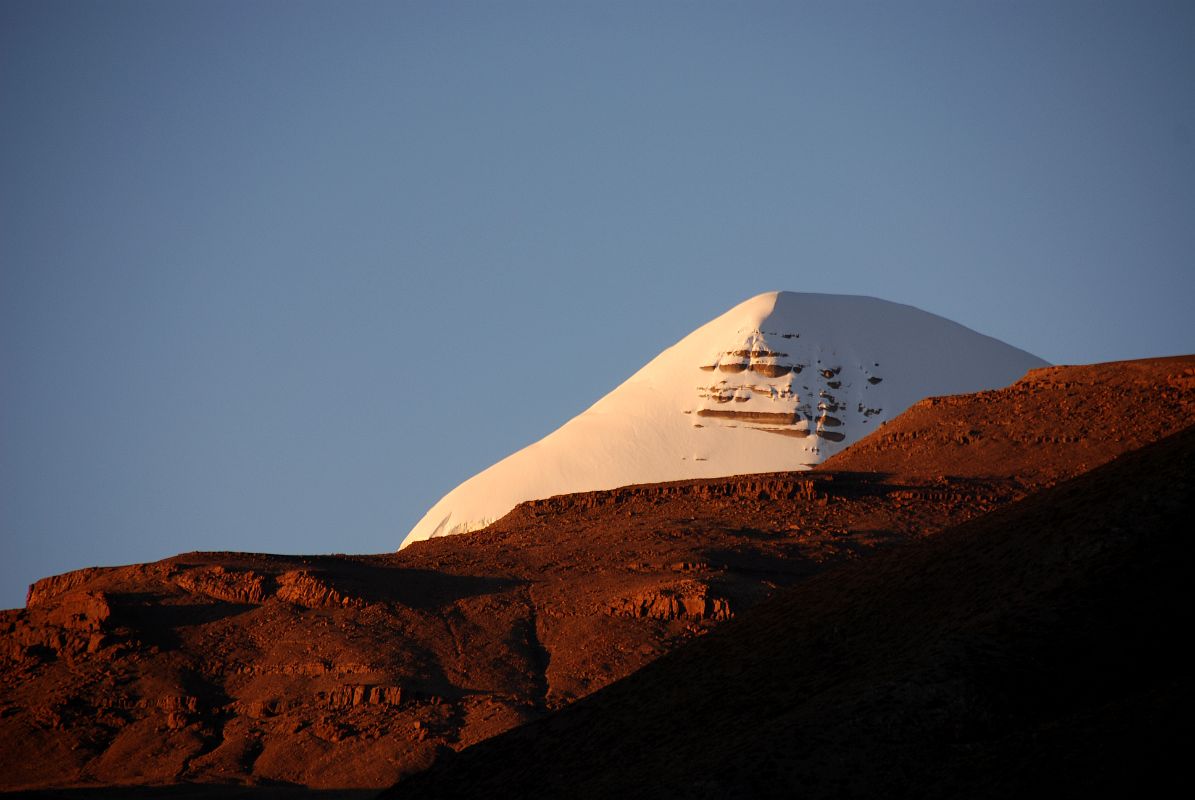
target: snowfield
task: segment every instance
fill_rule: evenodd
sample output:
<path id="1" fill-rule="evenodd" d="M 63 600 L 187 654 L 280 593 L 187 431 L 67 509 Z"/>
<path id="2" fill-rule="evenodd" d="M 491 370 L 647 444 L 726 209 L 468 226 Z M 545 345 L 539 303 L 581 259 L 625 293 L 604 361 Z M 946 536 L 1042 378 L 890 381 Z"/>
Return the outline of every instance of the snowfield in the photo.
<path id="1" fill-rule="evenodd" d="M 500 518 L 522 501 L 634 484 L 762 472 L 809 469 L 925 397 L 1003 387 L 1046 362 L 1031 354 L 914 307 L 862 296 L 770 292 L 751 298 L 704 325 L 664 351 L 602 399 L 552 433 L 463 482 L 432 507 L 401 544 L 479 529 Z"/>

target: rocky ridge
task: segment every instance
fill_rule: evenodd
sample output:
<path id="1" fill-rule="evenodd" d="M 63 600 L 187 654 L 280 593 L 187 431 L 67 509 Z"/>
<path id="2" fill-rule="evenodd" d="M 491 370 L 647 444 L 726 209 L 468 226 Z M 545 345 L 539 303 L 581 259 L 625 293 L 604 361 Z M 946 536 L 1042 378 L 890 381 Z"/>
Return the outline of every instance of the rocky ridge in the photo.
<path id="1" fill-rule="evenodd" d="M 883 473 L 915 478 L 946 474 L 973 477 L 1014 475 L 1040 483 L 1068 478 L 1106 462 L 1121 452 L 1137 448 L 1177 431 L 1195 412 L 1195 360 L 1190 355 L 1091 365 L 1037 368 L 1009 387 L 962 396 L 929 397 L 913 405 L 905 413 L 823 465 L 823 469 Z"/>

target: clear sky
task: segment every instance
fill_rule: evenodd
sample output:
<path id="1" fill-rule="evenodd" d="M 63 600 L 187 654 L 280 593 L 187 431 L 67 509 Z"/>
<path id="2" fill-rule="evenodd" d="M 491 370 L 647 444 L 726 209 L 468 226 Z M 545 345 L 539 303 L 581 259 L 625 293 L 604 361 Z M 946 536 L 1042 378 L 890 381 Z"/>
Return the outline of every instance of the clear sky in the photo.
<path id="1" fill-rule="evenodd" d="M 559 426 L 681 336 L 748 296 L 772 289 L 868 294 L 930 310 L 1058 363 L 1195 352 L 1195 4 L 1188 2 L 560 2 L 69 2 L 0 0 L 0 608 L 21 605 L 30 580 L 81 566 L 153 560 L 183 551 L 375 552 L 394 548 L 425 509 L 464 478 Z"/>

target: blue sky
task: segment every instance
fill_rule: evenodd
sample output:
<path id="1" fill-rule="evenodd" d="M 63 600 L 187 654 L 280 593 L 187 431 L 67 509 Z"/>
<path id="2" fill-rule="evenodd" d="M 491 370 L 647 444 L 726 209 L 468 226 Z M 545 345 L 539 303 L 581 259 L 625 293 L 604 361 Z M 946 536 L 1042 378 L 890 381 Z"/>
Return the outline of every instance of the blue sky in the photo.
<path id="1" fill-rule="evenodd" d="M 682 335 L 748 296 L 771 289 L 867 294 L 916 305 L 1060 363 L 1195 352 L 1195 6 L 1185 2 L 603 3 L 3 2 L 0 21 L 0 607 L 19 606 L 32 579 L 81 566 L 153 560 L 183 551 L 374 552 L 393 548 L 426 508 L 461 480 L 566 421 Z"/>

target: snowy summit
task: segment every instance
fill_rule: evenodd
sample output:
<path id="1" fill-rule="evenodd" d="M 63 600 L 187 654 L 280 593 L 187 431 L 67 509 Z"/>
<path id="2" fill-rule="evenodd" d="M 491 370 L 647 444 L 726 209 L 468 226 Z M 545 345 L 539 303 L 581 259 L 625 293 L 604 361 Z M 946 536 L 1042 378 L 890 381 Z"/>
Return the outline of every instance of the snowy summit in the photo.
<path id="1" fill-rule="evenodd" d="M 433 506 L 401 543 L 476 530 L 500 518 L 522 501 L 642 483 L 765 472 L 809 469 L 925 397 L 1003 387 L 1046 362 L 1028 353 L 918 308 L 862 296 L 770 292 L 751 298 L 704 325 L 664 351 L 602 399 L 552 433 L 465 481 Z"/>

